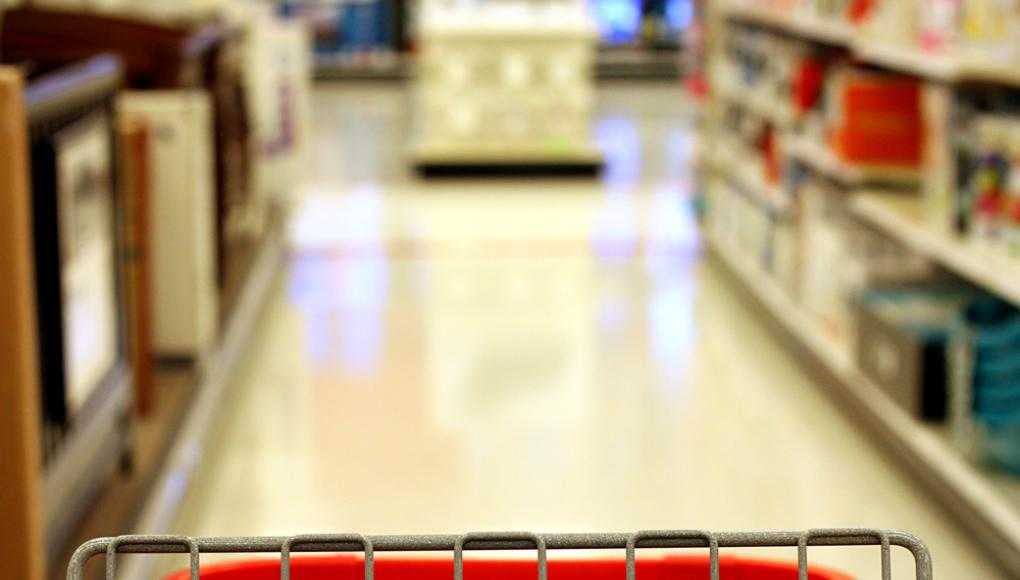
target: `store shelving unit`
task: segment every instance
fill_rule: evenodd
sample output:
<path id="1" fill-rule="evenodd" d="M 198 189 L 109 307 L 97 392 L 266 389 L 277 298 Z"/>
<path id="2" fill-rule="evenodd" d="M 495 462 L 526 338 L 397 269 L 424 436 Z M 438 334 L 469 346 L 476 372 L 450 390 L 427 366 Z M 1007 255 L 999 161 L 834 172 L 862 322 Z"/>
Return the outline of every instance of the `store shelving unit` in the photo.
<path id="1" fill-rule="evenodd" d="M 258 248 L 237 304 L 226 321 L 219 344 L 199 363 L 200 373 L 179 373 L 163 372 L 157 379 L 163 397 L 159 402 L 160 416 L 135 430 L 136 464 L 131 475 L 117 478 L 92 499 L 92 508 L 73 531 L 73 535 L 63 544 L 56 560 L 67 562 L 74 547 L 90 538 L 108 534 L 110 529 L 134 529 L 156 531 L 168 529 L 195 467 L 202 454 L 199 450 L 204 446 L 231 381 L 254 334 L 255 327 L 280 271 L 284 250 L 284 215 L 276 215 Z"/>
<path id="2" fill-rule="evenodd" d="M 967 241 L 927 216 L 920 190 L 928 191 L 929 180 L 946 177 L 926 166 L 919 171 L 884 167 L 866 167 L 845 163 L 798 119 L 784 112 L 792 109 L 777 100 L 763 102 L 758 93 L 735 86 L 716 76 L 707 107 L 702 161 L 709 204 L 706 236 L 711 254 L 758 306 L 800 359 L 822 379 L 818 383 L 856 418 L 973 533 L 1010 575 L 1020 577 L 1020 481 L 985 467 L 956 448 L 941 426 L 923 423 L 906 412 L 858 368 L 849 346 L 831 337 L 823 322 L 790 292 L 787 285 L 763 266 L 766 252 L 756 253 L 736 244 L 736 232 L 722 233 L 730 224 L 712 221 L 712 200 L 737 190 L 746 195 L 764 191 L 761 183 L 748 168 L 756 165 L 741 157 L 739 164 L 722 121 L 726 110 L 736 107 L 772 126 L 782 137 L 783 149 L 790 160 L 839 184 L 847 196 L 849 216 L 859 223 L 962 278 L 1020 306 L 1020 262 Z M 710 29 L 709 60 L 724 58 L 724 43 L 732 30 L 754 28 L 847 53 L 858 64 L 922 78 L 943 103 L 957 86 L 986 85 L 1020 88 L 1020 72 L 998 62 L 969 55 L 949 56 L 929 54 L 919 49 L 875 40 L 847 23 L 825 21 L 793 10 L 781 12 L 744 0 L 718 3 L 708 17 Z"/>
<path id="3" fill-rule="evenodd" d="M 172 436 L 163 441 L 153 453 L 158 457 L 147 480 L 136 491 L 140 503 L 143 498 L 145 503 L 131 516 L 127 526 L 140 533 L 155 533 L 172 528 L 187 488 L 192 484 L 196 471 L 214 432 L 219 411 L 224 405 L 267 302 L 278 279 L 285 253 L 285 212 L 281 209 L 258 249 L 247 281 L 222 335 L 219 345 L 202 363 L 203 374 L 191 384 L 179 385 L 187 390 L 184 403 L 175 421 Z M 124 578 L 152 578 L 157 574 L 151 569 L 154 559 L 136 559 L 126 564 Z M 99 518 L 87 522 L 76 537 L 78 543 L 105 534 L 109 527 Z M 103 499 L 109 506 L 118 503 L 117 489 L 110 489 Z M 69 551 L 63 558 L 67 562 L 72 555 Z"/>
<path id="4" fill-rule="evenodd" d="M 824 335 L 818 324 L 784 292 L 770 275 L 736 250 L 710 235 L 709 246 L 713 253 L 789 342 L 827 380 L 822 383 L 831 394 L 844 404 L 909 468 L 943 499 L 944 504 L 971 527 L 982 530 L 982 539 L 988 549 L 993 551 L 1010 571 L 1020 570 L 1020 519 L 1016 499 L 1020 483 L 995 478 L 959 454 L 936 429 L 920 423 L 906 413 L 856 368 L 841 349 Z"/>
<path id="5" fill-rule="evenodd" d="M 6 525 L 0 536 L 0 554 L 12 577 L 34 580 L 56 576 L 76 545 L 87 539 L 134 527 L 152 490 L 164 483 L 164 467 L 174 458 L 183 432 L 199 408 L 207 416 L 216 410 L 202 403 L 234 377 L 277 276 L 283 255 L 286 194 L 294 183 L 255 185 L 248 155 L 258 149 L 258 162 L 278 175 L 290 176 L 289 155 L 299 150 L 301 130 L 281 141 L 260 135 L 259 147 L 248 147 L 249 122 L 263 119 L 237 103 L 258 102 L 260 92 L 239 84 L 241 69 L 253 55 L 239 41 L 264 23 L 247 23 L 243 30 L 217 22 L 176 27 L 107 14 L 51 12 L 29 7 L 3 13 L 3 56 L 15 66 L 0 68 L 0 184 L 5 194 L 3 240 L 8 255 L 0 263 L 7 280 L 0 317 L 5 323 L 4 395 L 0 398 L 5 484 L 12 489 L 0 501 Z M 139 360 L 156 359 L 148 348 L 119 356 L 86 389 L 78 389 L 72 410 L 64 419 L 39 408 L 40 400 L 57 390 L 45 388 L 45 376 L 67 360 L 40 346 L 40 330 L 48 320 L 24 325 L 39 305 L 59 313 L 54 301 L 41 298 L 40 288 L 62 288 L 37 275 L 43 267 L 65 269 L 64 260 L 50 260 L 36 233 L 64 232 L 60 227 L 40 227 L 43 202 L 53 190 L 79 193 L 82 174 L 111 192 L 116 219 L 105 220 L 114 230 L 110 264 L 116 278 L 118 327 L 136 330 L 135 336 L 117 335 L 118 354 L 149 325 L 136 310 L 122 306 L 118 300 L 136 292 L 152 296 L 160 292 L 125 276 L 153 255 L 126 241 L 135 234 L 148 240 L 154 228 L 138 214 L 174 220 L 169 213 L 139 209 L 138 198 L 148 200 L 160 166 L 170 172 L 197 166 L 212 173 L 226 165 L 222 187 L 210 177 L 208 188 L 182 186 L 187 198 L 201 197 L 222 221 L 215 242 L 210 229 L 209 244 L 218 246 L 219 294 L 221 308 L 212 313 L 217 324 L 207 346 L 186 357 L 165 356 L 152 374 L 152 408 L 134 413 L 138 392 L 132 367 Z M 205 117 L 216 124 L 214 143 L 193 142 L 183 156 L 161 165 L 151 154 L 150 143 L 171 140 L 192 127 L 143 123 L 124 106 L 124 88 L 133 82 L 168 93 L 180 88 L 214 102 Z M 266 74 L 275 97 L 285 85 L 284 105 L 271 100 L 266 108 L 281 117 L 287 114 L 285 133 L 300 125 L 304 71 L 285 71 L 294 78 L 281 79 L 281 44 L 260 38 L 273 59 L 267 67 L 249 66 Z M 92 140 L 76 150 L 60 140 L 65 160 L 87 150 L 90 163 L 75 166 L 73 189 L 61 185 L 67 172 L 26 156 L 50 151 L 49 142 L 77 134 L 79 118 L 100 118 L 85 129 L 111 137 L 110 147 L 98 148 Z M 138 134 L 156 136 L 127 147 L 122 124 L 146 128 Z M 153 43 L 164 47 L 158 60 L 132 58 L 139 45 L 153 53 Z M 97 170 L 96 150 L 109 150 L 109 177 Z M 63 59 L 103 51 L 115 53 L 72 64 Z M 177 237 L 203 228 L 188 216 L 188 228 L 176 228 Z M 181 477 L 169 482 L 175 494 L 183 493 Z M 272 140 L 272 155 L 262 145 Z M 144 36 L 150 44 L 130 42 Z M 26 274 L 25 260 L 36 270 Z M 179 301 L 169 310 L 179 314 Z"/>
<path id="6" fill-rule="evenodd" d="M 75 361 L 73 351 L 51 340 L 39 340 L 39 351 L 42 382 L 40 390 L 43 399 L 44 449 L 41 478 L 43 523 L 46 553 L 53 560 L 96 494 L 131 453 L 130 417 L 133 387 L 131 363 L 123 347 L 125 314 L 106 319 L 112 328 L 107 363 L 87 385 L 87 390 L 78 404 L 71 406 L 71 366 Z M 52 232 L 62 224 L 81 217 L 71 212 L 50 211 L 56 200 L 71 199 L 78 203 L 79 190 L 56 186 L 47 173 L 60 167 L 48 164 L 48 155 L 73 155 L 71 138 L 89 129 L 103 134 L 111 129 L 115 99 L 125 73 L 120 61 L 105 54 L 31 79 L 25 90 L 25 111 L 33 152 L 32 192 L 34 203 L 34 242 L 36 302 L 41 305 L 38 325 L 40 338 L 70 332 L 66 317 L 58 322 L 44 315 L 44 307 L 66 316 L 72 300 L 62 293 L 50 304 L 46 284 L 63 285 L 74 258 L 65 263 L 50 260 L 57 243 L 67 243 Z M 72 238 L 76 243 L 114 250 L 119 233 L 111 219 L 120 203 L 115 193 L 117 182 L 111 179 L 111 186 L 88 191 L 95 196 L 107 195 L 109 222 L 87 222 L 97 230 L 91 238 Z M 126 283 L 111 263 L 101 274 L 109 277 L 110 285 L 105 295 L 102 288 L 88 287 L 96 295 L 109 298 L 112 308 L 122 308 L 115 290 Z M 113 146 L 106 147 L 85 166 L 97 173 L 114 162 Z M 88 319 L 99 326 L 104 318 Z"/>

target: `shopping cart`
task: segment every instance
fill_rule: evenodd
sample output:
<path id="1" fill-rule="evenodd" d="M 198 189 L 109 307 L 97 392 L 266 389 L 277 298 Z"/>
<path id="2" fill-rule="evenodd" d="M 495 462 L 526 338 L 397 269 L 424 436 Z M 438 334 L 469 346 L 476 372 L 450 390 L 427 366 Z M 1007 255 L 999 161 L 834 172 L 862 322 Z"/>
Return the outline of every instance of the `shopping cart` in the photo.
<path id="1" fill-rule="evenodd" d="M 201 554 L 279 553 L 279 559 L 251 560 L 210 565 L 201 569 L 202 580 L 292 580 L 375 580 L 464 580 L 465 572 L 474 580 L 531 580 L 536 574 L 539 580 L 605 580 L 676 580 L 850 580 L 844 573 L 808 566 L 808 546 L 881 546 L 881 580 L 891 580 L 891 546 L 903 547 L 913 555 L 917 580 L 932 580 L 932 561 L 927 547 L 914 536 L 901 532 L 866 529 L 830 529 L 801 532 L 760 532 L 646 531 L 629 534 L 606 533 L 598 534 L 471 533 L 463 535 L 400 535 L 366 536 L 355 534 L 264 537 L 191 538 L 180 536 L 126 536 L 96 539 L 83 544 L 74 554 L 69 564 L 67 580 L 84 580 L 85 565 L 94 557 L 105 555 L 106 580 L 115 580 L 118 554 L 190 554 L 190 569 L 170 576 L 169 580 L 198 580 Z M 720 556 L 720 548 L 755 548 L 760 547 L 798 547 L 798 563 L 767 562 L 734 555 Z M 612 550 L 625 550 L 624 560 L 547 560 L 547 550 Z M 530 550 L 537 553 L 537 564 L 527 560 L 464 560 L 464 550 Z M 637 548 L 708 548 L 708 557 L 684 556 L 664 556 L 636 559 Z M 453 551 L 453 559 L 375 559 L 376 552 L 430 552 Z M 296 552 L 341 553 L 328 557 L 293 557 Z"/>

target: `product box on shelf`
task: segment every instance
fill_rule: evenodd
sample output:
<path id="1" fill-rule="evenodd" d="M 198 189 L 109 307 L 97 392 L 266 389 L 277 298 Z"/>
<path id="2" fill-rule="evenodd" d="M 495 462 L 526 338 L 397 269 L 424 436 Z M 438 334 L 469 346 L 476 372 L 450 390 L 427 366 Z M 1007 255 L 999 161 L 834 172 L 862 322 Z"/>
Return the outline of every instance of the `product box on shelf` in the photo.
<path id="1" fill-rule="evenodd" d="M 828 109 L 834 117 L 832 145 L 840 158 L 849 163 L 874 166 L 890 166 L 916 168 L 922 164 L 925 134 L 925 127 L 922 112 L 922 85 L 917 79 L 845 68 L 833 73 L 829 91 L 830 103 Z"/>
<path id="2" fill-rule="evenodd" d="M 298 19 L 282 20 L 260 9 L 256 14 L 245 42 L 244 75 L 250 104 L 252 139 L 257 152 L 254 158 L 252 195 L 258 200 L 244 209 L 248 230 L 259 238 L 264 228 L 270 200 L 292 201 L 306 172 L 311 132 L 311 112 L 312 42 L 303 20 Z"/>
<path id="3" fill-rule="evenodd" d="M 975 293 L 959 284 L 940 282 L 926 282 L 875 287 L 863 292 L 857 301 L 857 359 L 860 369 L 906 411 L 919 419 L 942 421 L 947 416 L 947 397 L 950 373 L 948 366 L 947 348 L 954 326 L 966 305 L 974 299 Z"/>
<path id="4" fill-rule="evenodd" d="M 965 168 L 963 195 L 960 201 L 960 223 L 971 238 L 980 245 L 998 252 L 1020 257 L 1020 115 L 986 114 L 977 117 L 969 125 L 969 141 L 974 150 L 962 152 Z"/>
<path id="5" fill-rule="evenodd" d="M 1020 372 L 1020 310 L 997 299 L 989 297 L 974 303 L 967 308 L 954 333 L 951 345 L 951 360 L 954 367 L 951 395 L 953 431 L 957 444 L 966 451 L 1020 476 Z"/>
<path id="6" fill-rule="evenodd" d="M 777 35 L 749 29 L 741 28 L 732 36 L 727 47 L 725 64 L 719 67 L 720 84 L 726 87 L 742 101 L 765 113 L 774 120 L 791 116 L 795 113 L 794 84 L 799 81 L 799 69 L 801 61 L 809 51 L 804 45 Z"/>
<path id="7" fill-rule="evenodd" d="M 1014 0 L 958 0 L 957 25 L 958 29 L 957 36 L 961 45 L 960 50 L 971 59 L 985 58 L 1002 62 L 1009 62 L 1017 57 L 1020 46 L 1020 3 Z M 928 0 L 929 3 L 938 3 L 949 4 L 948 0 Z"/>
<path id="8" fill-rule="evenodd" d="M 845 293 L 845 282 L 841 274 L 850 259 L 846 243 L 846 226 L 849 221 L 845 206 L 846 198 L 831 184 L 821 179 L 807 179 L 798 185 L 798 197 L 802 203 L 801 244 L 800 255 L 804 257 L 801 266 L 800 297 L 805 308 L 818 319 L 829 337 L 839 342 L 845 342 L 850 333 L 850 306 Z"/>
<path id="9" fill-rule="evenodd" d="M 195 360 L 206 353 L 217 336 L 219 315 L 216 271 L 215 212 L 215 177 L 212 120 L 212 104 L 208 92 L 196 90 L 168 90 L 164 91 L 127 92 L 119 101 L 121 111 L 142 120 L 150 127 L 152 183 L 149 220 L 154 302 L 153 349 L 161 357 Z"/>
<path id="10" fill-rule="evenodd" d="M 814 109 L 823 96 L 827 67 L 827 60 L 809 55 L 802 58 L 796 63 L 792 83 L 792 96 L 794 105 L 797 111 L 802 114 Z"/>

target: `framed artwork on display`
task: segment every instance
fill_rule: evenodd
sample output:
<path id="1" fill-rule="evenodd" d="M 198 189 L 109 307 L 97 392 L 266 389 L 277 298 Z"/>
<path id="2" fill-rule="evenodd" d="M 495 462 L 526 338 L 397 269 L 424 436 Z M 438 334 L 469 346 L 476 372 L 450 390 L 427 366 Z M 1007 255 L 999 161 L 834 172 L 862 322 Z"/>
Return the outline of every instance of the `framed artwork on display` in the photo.
<path id="1" fill-rule="evenodd" d="M 68 414 L 73 416 L 116 367 L 119 349 L 117 301 L 116 222 L 113 186 L 111 120 L 106 111 L 102 109 L 60 130 L 54 137 L 57 208 L 61 278 L 61 301 L 63 332 L 63 360 L 65 376 L 65 397 Z"/>

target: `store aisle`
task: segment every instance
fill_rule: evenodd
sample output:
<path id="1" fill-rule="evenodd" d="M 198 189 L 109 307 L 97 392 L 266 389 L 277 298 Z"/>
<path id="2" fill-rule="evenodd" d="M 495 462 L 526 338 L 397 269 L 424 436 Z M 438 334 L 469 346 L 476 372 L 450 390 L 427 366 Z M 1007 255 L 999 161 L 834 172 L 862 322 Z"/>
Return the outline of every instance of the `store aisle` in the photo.
<path id="1" fill-rule="evenodd" d="M 621 85 L 602 89 L 597 132 L 610 157 L 603 181 L 416 182 L 401 165 L 407 132 L 406 97 L 396 86 L 356 87 L 345 83 L 316 94 L 316 160 L 306 199 L 295 215 L 289 262 L 181 515 L 175 532 L 203 535 L 352 531 L 368 533 L 525 529 L 544 531 L 632 530 L 642 528 L 798 528 L 855 525 L 897 527 L 915 532 L 932 544 L 940 578 L 1000 578 L 942 512 L 844 418 L 770 334 L 722 274 L 703 259 L 690 203 L 695 137 L 691 109 L 674 88 Z M 867 578 L 877 578 L 878 550 L 849 550 L 817 556 Z"/>

